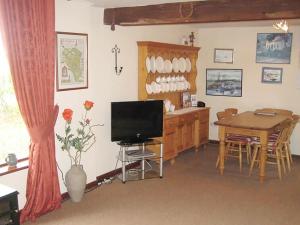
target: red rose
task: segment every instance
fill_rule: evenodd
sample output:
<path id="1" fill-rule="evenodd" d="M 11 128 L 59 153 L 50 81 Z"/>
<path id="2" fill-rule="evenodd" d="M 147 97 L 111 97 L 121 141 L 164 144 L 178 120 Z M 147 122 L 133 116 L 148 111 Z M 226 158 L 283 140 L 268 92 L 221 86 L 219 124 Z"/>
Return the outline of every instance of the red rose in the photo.
<path id="1" fill-rule="evenodd" d="M 62 112 L 63 117 L 66 121 L 66 122 L 70 123 L 72 119 L 73 111 L 70 109 L 64 109 L 63 114 Z"/>
<path id="2" fill-rule="evenodd" d="M 85 109 L 88 110 L 89 110 L 93 107 L 94 103 L 91 101 L 86 100 L 84 104 Z"/>

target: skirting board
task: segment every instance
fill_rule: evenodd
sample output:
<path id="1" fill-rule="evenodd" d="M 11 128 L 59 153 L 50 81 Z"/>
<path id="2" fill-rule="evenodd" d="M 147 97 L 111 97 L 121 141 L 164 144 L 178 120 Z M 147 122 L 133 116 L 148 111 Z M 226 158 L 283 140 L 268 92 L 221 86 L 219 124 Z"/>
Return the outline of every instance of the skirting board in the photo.
<path id="1" fill-rule="evenodd" d="M 122 172 L 121 168 L 119 168 L 114 170 L 96 177 L 96 180 L 89 182 L 86 186 L 86 192 L 90 192 L 88 191 L 95 189 L 97 186 L 98 188 L 99 183 L 101 183 L 105 180 L 115 176 L 121 174 Z M 130 169 L 135 168 L 138 166 L 139 166 L 140 162 L 139 161 L 126 165 L 126 170 Z M 64 201 L 70 198 L 69 194 L 66 192 L 61 194 L 62 198 L 62 201 Z"/>

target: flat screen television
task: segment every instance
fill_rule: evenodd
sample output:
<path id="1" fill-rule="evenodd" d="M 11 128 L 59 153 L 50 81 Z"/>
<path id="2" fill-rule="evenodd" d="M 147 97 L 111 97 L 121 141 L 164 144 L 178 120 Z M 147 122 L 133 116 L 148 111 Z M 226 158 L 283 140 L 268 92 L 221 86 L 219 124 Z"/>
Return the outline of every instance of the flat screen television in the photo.
<path id="1" fill-rule="evenodd" d="M 163 128 L 163 100 L 148 100 L 146 101 L 137 101 L 115 102 L 111 102 L 111 142 L 120 141 L 124 143 L 132 143 L 143 142 L 149 139 L 156 137 L 161 137 Z"/>

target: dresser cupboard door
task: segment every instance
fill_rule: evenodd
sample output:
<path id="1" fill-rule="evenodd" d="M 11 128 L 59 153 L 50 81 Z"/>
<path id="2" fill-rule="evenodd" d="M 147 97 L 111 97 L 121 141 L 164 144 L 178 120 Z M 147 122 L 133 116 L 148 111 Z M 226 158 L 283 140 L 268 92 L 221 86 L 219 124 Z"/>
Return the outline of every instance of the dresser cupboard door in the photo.
<path id="1" fill-rule="evenodd" d="M 198 131 L 199 145 L 205 144 L 208 143 L 209 133 L 209 109 L 207 109 L 199 111 L 198 116 Z"/>
<path id="2" fill-rule="evenodd" d="M 195 137 L 195 119 L 194 114 L 189 114 L 182 116 L 184 119 L 184 123 L 182 135 L 183 145 L 183 149 L 185 150 L 194 147 Z"/>
<path id="3" fill-rule="evenodd" d="M 200 145 L 208 143 L 209 127 L 209 123 L 207 122 L 200 122 L 199 125 L 199 145 Z"/>
<path id="4" fill-rule="evenodd" d="M 167 160 L 175 158 L 177 154 L 177 147 L 176 143 L 177 135 L 175 130 L 171 132 L 169 132 L 164 135 L 164 160 Z"/>
<path id="5" fill-rule="evenodd" d="M 176 157 L 177 153 L 177 138 L 178 122 L 178 118 L 176 117 L 173 118 L 164 120 L 164 132 L 163 136 L 164 150 L 164 160 L 168 160 Z"/>

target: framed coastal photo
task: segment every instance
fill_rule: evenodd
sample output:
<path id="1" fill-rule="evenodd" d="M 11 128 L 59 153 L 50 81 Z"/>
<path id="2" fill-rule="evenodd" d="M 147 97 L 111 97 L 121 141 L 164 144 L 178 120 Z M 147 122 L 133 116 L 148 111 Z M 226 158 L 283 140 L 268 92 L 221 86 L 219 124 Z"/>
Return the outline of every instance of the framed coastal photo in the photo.
<path id="1" fill-rule="evenodd" d="M 282 83 L 282 75 L 283 69 L 281 68 L 275 68 L 267 67 L 263 67 L 262 70 L 262 82 L 265 83 Z"/>
<path id="2" fill-rule="evenodd" d="M 242 95 L 242 78 L 243 70 L 241 69 L 206 69 L 206 95 L 220 96 L 241 97 Z"/>
<path id="3" fill-rule="evenodd" d="M 256 57 L 256 63 L 261 63 L 282 64 L 290 64 L 291 51 L 292 45 L 292 33 L 258 33 L 257 36 Z"/>
<path id="4" fill-rule="evenodd" d="M 214 51 L 214 62 L 217 63 L 231 63 L 232 65 L 233 61 L 233 49 L 223 49 L 215 48 Z"/>
<path id="5" fill-rule="evenodd" d="M 56 32 L 57 56 L 57 60 L 56 83 L 56 87 L 57 91 L 62 91 L 88 88 L 88 34 L 78 33 Z"/>

